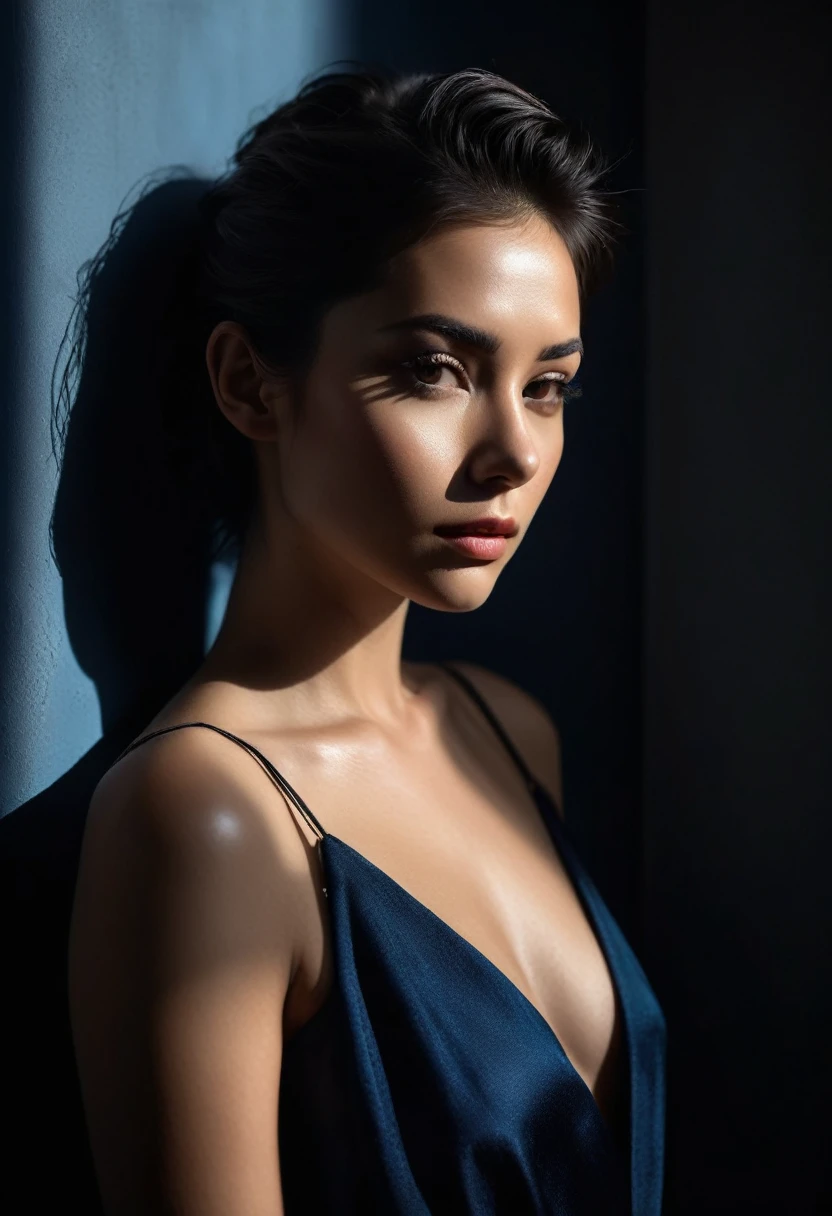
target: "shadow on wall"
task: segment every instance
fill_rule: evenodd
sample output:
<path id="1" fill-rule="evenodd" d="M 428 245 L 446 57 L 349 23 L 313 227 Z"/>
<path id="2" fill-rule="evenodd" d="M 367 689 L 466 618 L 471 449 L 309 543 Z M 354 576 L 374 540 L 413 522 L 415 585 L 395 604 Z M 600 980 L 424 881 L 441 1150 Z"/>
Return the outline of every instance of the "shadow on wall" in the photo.
<path id="1" fill-rule="evenodd" d="M 185 518 L 165 464 L 170 445 L 158 387 L 165 362 L 165 316 L 176 318 L 177 274 L 183 271 L 182 248 L 196 233 L 196 202 L 208 183 L 190 176 L 156 185 L 137 202 L 126 222 L 114 230 L 90 289 L 83 365 L 65 431 L 64 456 L 52 523 L 54 555 L 62 577 L 66 626 L 76 659 L 97 688 L 104 737 L 52 786 L 0 820 L 0 921 L 5 929 L 0 966 L 5 988 L 3 1095 L 14 1129 L 5 1134 L 0 1206 L 5 1212 L 57 1210 L 75 1197 L 86 1214 L 101 1210 L 86 1136 L 69 1025 L 66 983 L 67 936 L 84 823 L 93 790 L 107 768 L 197 667 L 204 653 L 210 537 Z"/>

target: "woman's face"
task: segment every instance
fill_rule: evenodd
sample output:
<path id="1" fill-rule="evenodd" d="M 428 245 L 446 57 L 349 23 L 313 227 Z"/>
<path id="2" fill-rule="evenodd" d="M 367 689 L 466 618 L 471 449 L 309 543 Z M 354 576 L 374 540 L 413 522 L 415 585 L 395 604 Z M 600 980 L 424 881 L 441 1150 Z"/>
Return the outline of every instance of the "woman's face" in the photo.
<path id="1" fill-rule="evenodd" d="M 437 610 L 466 611 L 482 605 L 521 541 L 559 465 L 564 444 L 562 386 L 575 375 L 581 359 L 579 293 L 573 265 L 562 239 L 545 220 L 535 217 L 508 227 L 473 225 L 442 231 L 394 258 L 384 287 L 335 305 L 324 317 L 316 359 L 305 381 L 302 404 L 278 440 L 276 475 L 283 509 L 323 548 L 401 596 Z M 437 534 L 436 528 L 490 517 L 513 518 L 517 528 L 497 556 L 480 556 Z"/>

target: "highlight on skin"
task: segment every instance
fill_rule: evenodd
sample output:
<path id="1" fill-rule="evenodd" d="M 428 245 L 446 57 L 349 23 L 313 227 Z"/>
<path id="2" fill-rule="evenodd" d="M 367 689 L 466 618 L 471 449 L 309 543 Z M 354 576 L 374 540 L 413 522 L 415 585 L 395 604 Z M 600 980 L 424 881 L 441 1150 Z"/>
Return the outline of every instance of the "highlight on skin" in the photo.
<path id="1" fill-rule="evenodd" d="M 264 409 L 258 416 L 245 409 L 242 389 L 256 356 L 242 327 L 222 322 L 210 336 L 208 355 L 217 399 L 232 424 L 256 443 L 263 518 L 268 518 L 273 561 L 284 571 L 300 545 L 319 552 L 324 565 L 346 563 L 396 596 L 444 611 L 468 611 L 482 604 L 521 541 L 554 476 L 563 453 L 563 405 L 581 361 L 579 292 L 568 249 L 548 222 L 535 215 L 515 225 L 457 225 L 396 256 L 380 288 L 335 305 L 323 318 L 315 360 L 305 376 L 301 406 L 278 376 L 260 393 Z M 485 516 L 515 519 L 518 533 L 502 542 L 497 560 L 467 554 L 435 533 L 438 526 L 459 524 Z"/>

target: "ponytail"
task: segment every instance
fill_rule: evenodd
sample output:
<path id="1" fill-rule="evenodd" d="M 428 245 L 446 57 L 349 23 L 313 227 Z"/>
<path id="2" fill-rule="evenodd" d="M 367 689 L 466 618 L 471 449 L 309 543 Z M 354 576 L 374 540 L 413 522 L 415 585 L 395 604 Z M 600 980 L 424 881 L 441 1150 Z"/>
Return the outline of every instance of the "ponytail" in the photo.
<path id="1" fill-rule="evenodd" d="M 69 339 L 70 349 L 55 401 L 53 439 L 66 453 L 68 407 L 83 402 L 85 381 L 103 370 L 110 387 L 136 366 L 147 388 L 141 424 L 156 436 L 157 450 L 145 452 L 149 477 L 167 479 L 177 522 L 205 541 L 212 558 L 239 551 L 258 497 L 252 444 L 226 419 L 213 397 L 204 352 L 211 329 L 224 318 L 242 324 L 266 366 L 277 374 L 302 376 L 314 358 L 321 319 L 332 304 L 380 285 L 388 258 L 446 224 L 505 222 L 538 212 L 554 226 L 570 251 L 582 300 L 602 282 L 611 263 L 611 250 L 619 225 L 602 182 L 608 170 L 588 137 L 572 132 L 540 99 L 493 73 L 473 68 L 444 75 L 385 76 L 374 72 L 327 72 L 308 81 L 293 98 L 250 127 L 239 140 L 229 170 L 213 183 L 187 177 L 156 184 L 118 214 L 103 248 L 79 272 L 79 293 L 58 361 Z M 118 333 L 118 314 L 123 303 L 134 306 L 138 295 L 144 310 L 133 333 Z M 115 342 L 103 349 L 101 337 L 109 324 Z M 122 441 L 136 444 L 142 437 L 131 431 Z M 99 297 L 112 312 L 102 318 Z M 118 412 L 118 393 L 106 405 Z"/>

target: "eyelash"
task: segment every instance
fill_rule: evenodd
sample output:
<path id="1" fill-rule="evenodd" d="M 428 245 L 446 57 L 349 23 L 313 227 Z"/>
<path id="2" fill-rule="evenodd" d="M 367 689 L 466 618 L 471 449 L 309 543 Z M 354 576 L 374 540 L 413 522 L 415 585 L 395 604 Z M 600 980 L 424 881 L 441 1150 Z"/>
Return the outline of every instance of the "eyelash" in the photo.
<path id="1" fill-rule="evenodd" d="M 401 363 L 410 388 L 415 394 L 426 398 L 445 391 L 438 385 L 425 384 L 416 377 L 415 372 L 421 367 L 449 366 L 464 373 L 465 369 L 459 361 L 444 351 L 429 351 Z M 543 383 L 548 384 L 553 383 L 558 385 L 560 390 L 558 402 L 538 402 L 545 406 L 558 405 L 581 395 L 583 390 L 575 383 L 568 383 L 554 376 L 541 376 L 529 382 L 529 384 Z"/>

